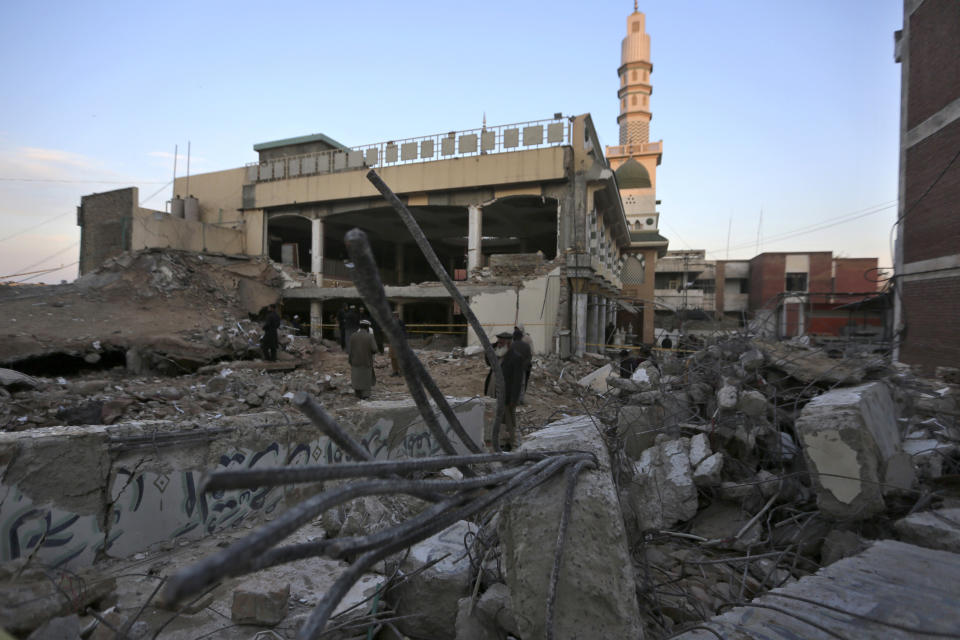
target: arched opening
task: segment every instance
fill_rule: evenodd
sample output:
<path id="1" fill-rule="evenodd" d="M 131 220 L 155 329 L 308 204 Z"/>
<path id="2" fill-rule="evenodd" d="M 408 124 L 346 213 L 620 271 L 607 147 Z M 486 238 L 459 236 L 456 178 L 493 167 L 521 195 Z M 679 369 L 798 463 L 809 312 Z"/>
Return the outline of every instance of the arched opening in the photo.
<path id="1" fill-rule="evenodd" d="M 311 221 L 297 214 L 276 214 L 269 217 L 267 223 L 267 252 L 270 258 L 276 262 L 292 266 L 303 271 L 311 271 Z"/>

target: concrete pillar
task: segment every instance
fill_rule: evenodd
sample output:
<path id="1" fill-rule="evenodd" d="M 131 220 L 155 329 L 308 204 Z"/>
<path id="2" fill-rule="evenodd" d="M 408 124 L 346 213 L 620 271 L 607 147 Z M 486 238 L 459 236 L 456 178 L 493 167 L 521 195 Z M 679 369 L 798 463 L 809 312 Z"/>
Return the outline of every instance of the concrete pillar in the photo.
<path id="1" fill-rule="evenodd" d="M 572 293 L 571 317 L 572 350 L 575 355 L 582 356 L 586 349 L 587 335 L 587 312 L 588 302 L 586 293 Z"/>
<path id="2" fill-rule="evenodd" d="M 601 340 L 600 338 L 600 343 L 606 345 L 608 342 L 607 327 L 609 323 L 609 315 L 610 307 L 608 298 L 602 296 L 601 301 L 600 326 Z M 601 347 L 601 352 L 605 351 L 605 347 Z"/>
<path id="3" fill-rule="evenodd" d="M 587 351 L 598 352 L 600 347 L 596 346 L 599 342 L 598 336 L 599 308 L 597 295 L 589 295 L 588 309 L 589 313 L 588 324 L 588 338 L 590 346 L 587 347 Z"/>
<path id="4" fill-rule="evenodd" d="M 312 341 L 319 342 L 322 337 L 322 302 L 318 300 L 311 300 L 310 305 L 310 336 Z"/>
<path id="5" fill-rule="evenodd" d="M 323 285 L 323 222 L 322 218 L 315 218 L 311 220 L 311 271 L 313 274 L 317 285 Z"/>
<path id="6" fill-rule="evenodd" d="M 395 243 L 395 262 L 396 284 L 401 285 L 405 283 L 405 246 L 401 243 Z"/>
<path id="7" fill-rule="evenodd" d="M 468 205 L 468 212 L 469 217 L 468 226 L 468 244 L 467 263 L 468 277 L 476 271 L 482 266 L 482 209 L 477 205 Z"/>

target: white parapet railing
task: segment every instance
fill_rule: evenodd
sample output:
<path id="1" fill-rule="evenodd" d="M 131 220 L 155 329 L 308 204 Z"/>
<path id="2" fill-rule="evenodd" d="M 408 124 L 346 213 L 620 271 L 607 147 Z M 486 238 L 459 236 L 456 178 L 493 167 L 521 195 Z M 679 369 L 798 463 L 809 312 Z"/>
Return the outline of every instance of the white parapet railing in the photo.
<path id="1" fill-rule="evenodd" d="M 568 118 L 561 117 L 554 119 L 493 126 L 390 141 L 360 146 L 345 150 L 338 149 L 273 159 L 245 165 L 247 183 L 260 182 L 367 168 L 403 165 L 462 157 L 467 157 L 565 145 L 570 143 L 571 123 Z"/>

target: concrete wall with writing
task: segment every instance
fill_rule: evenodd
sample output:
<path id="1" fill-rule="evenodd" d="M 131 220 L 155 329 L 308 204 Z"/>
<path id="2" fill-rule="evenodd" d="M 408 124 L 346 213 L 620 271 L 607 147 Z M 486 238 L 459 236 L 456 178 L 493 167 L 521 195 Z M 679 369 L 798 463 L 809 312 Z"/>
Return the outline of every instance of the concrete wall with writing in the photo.
<path id="1" fill-rule="evenodd" d="M 199 490 L 205 472 L 221 469 L 251 469 L 336 463 L 345 459 L 343 452 L 314 426 L 276 411 L 192 424 L 156 421 L 104 426 L 54 427 L 15 433 L 0 433 L 0 562 L 26 557 L 48 566 L 83 567 L 102 557 L 125 557 L 164 542 L 199 538 L 282 510 L 320 489 L 316 484 L 203 493 Z M 359 438 L 376 459 L 399 459 L 442 454 L 411 401 L 362 403 L 340 423 Z M 476 441 L 481 442 L 485 401 L 478 399 L 451 399 L 461 423 Z M 441 416 L 437 416 L 461 454 L 467 452 Z"/>

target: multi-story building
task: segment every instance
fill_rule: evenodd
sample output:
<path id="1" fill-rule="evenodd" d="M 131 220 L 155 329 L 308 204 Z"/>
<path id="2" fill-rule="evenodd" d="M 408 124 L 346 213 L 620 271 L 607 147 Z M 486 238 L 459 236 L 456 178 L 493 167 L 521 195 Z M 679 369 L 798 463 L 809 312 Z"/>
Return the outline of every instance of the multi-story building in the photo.
<path id="1" fill-rule="evenodd" d="M 563 117 L 558 113 L 553 119 L 348 147 L 321 134 L 257 144 L 258 162 L 228 170 L 176 178 L 172 215 L 138 208 L 135 188 L 85 197 L 79 210 L 85 271 L 122 250 L 163 247 L 268 256 L 291 267 L 292 276 L 284 291 L 285 308 L 311 318 L 311 327 L 318 328 L 345 304 L 359 302 L 352 284 L 343 238 L 348 229 L 366 230 L 389 297 L 407 321 L 428 324 L 440 332 L 464 325 L 462 316 L 399 217 L 365 176 L 372 167 L 410 209 L 445 269 L 456 280 L 489 335 L 524 323 L 539 352 L 581 353 L 602 348 L 605 327 L 614 321 L 622 286 L 620 275 L 632 241 L 620 195 L 589 115 Z"/>
<path id="2" fill-rule="evenodd" d="M 960 146 L 960 3 L 955 0 L 904 0 L 903 31 L 897 32 L 895 59 L 901 63 L 901 109 L 899 201 L 895 255 L 896 346 L 895 357 L 905 363 L 916 365 L 929 374 L 938 366 L 960 367 L 960 331 L 956 328 L 960 313 Z"/>
<path id="3" fill-rule="evenodd" d="M 703 250 L 669 251 L 658 263 L 655 277 L 658 327 L 670 331 L 679 330 L 680 319 L 706 322 L 704 328 L 739 326 L 750 324 L 760 330 L 783 338 L 808 333 L 838 335 L 854 332 L 881 333 L 884 325 L 883 305 L 875 302 L 868 311 L 859 303 L 877 297 L 877 258 L 834 258 L 831 252 L 763 253 L 749 260 L 707 260 Z"/>

